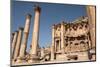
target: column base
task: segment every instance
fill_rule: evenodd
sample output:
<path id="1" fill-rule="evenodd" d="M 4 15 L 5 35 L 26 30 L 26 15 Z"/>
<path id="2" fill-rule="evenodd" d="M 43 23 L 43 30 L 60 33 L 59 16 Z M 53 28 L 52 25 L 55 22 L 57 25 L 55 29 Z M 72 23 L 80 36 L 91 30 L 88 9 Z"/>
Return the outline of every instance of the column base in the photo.
<path id="1" fill-rule="evenodd" d="M 51 59 L 49 60 L 53 61 L 55 56 L 53 53 L 51 56 Z"/>
<path id="2" fill-rule="evenodd" d="M 28 63 L 39 63 L 40 61 L 40 60 L 39 56 L 34 55 L 30 55 L 30 57 L 28 61 Z"/>
<path id="3" fill-rule="evenodd" d="M 22 63 L 22 60 L 21 59 L 17 59 L 16 63 Z"/>
<path id="4" fill-rule="evenodd" d="M 18 57 L 16 63 L 20 63 L 25 62 L 25 59 L 27 58 L 23 57 Z"/>
<path id="5" fill-rule="evenodd" d="M 13 65 L 15 62 L 13 58 L 11 62 Z"/>
<path id="6" fill-rule="evenodd" d="M 54 59 L 49 59 L 52 61 L 54 61 Z"/>
<path id="7" fill-rule="evenodd" d="M 12 64 L 16 63 L 16 59 L 12 59 L 11 63 L 12 61 Z"/>

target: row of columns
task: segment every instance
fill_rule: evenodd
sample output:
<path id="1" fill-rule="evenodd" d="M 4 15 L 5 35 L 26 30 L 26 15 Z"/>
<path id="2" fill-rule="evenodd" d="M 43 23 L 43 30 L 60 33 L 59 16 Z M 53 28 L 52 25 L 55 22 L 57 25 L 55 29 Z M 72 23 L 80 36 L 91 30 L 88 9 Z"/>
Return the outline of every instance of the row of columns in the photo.
<path id="1" fill-rule="evenodd" d="M 18 62 L 19 63 L 23 61 L 24 60 L 26 51 L 28 38 L 30 26 L 31 19 L 31 15 L 29 13 L 26 17 L 25 26 L 26 27 L 22 28 L 20 26 L 19 30 L 13 33 L 12 34 L 11 42 L 12 48 L 12 58 L 13 60 L 11 61 L 16 62 Z M 33 30 L 32 39 L 32 43 L 31 56 L 29 60 L 29 62 L 37 62 L 35 61 L 39 59 L 39 57 L 37 57 L 37 50 L 38 46 L 39 34 L 39 29 L 40 15 L 41 8 L 38 6 L 36 6 L 34 10 L 35 10 L 34 26 Z M 23 35 L 23 39 L 22 37 Z M 22 43 L 21 41 L 22 39 Z"/>
<path id="2" fill-rule="evenodd" d="M 16 45 L 14 53 L 14 55 L 13 59 L 16 60 L 19 54 L 21 41 L 22 39 L 23 28 L 20 27 L 18 33 Z"/>
<path id="3" fill-rule="evenodd" d="M 31 16 L 29 13 L 26 17 L 25 28 L 24 27 L 23 39 L 20 50 L 19 55 L 17 62 L 22 62 L 20 61 L 24 60 L 25 55 L 26 51 L 27 43 L 29 31 L 30 28 Z"/>

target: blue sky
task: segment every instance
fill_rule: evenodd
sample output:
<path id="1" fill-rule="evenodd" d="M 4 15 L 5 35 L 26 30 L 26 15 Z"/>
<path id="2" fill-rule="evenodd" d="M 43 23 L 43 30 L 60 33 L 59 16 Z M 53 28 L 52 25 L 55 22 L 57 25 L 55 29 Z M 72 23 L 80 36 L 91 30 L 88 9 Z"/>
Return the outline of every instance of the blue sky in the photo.
<path id="1" fill-rule="evenodd" d="M 29 13 L 32 15 L 31 21 L 31 25 L 28 39 L 28 43 L 27 47 L 29 51 L 29 47 L 31 43 L 32 37 L 33 24 L 34 22 L 33 23 L 34 17 L 34 6 L 35 4 L 39 4 L 39 6 L 40 6 L 42 10 L 41 9 L 40 24 L 40 28 L 39 37 L 40 35 L 39 40 L 39 44 L 41 47 L 49 45 L 51 45 L 51 26 L 54 24 L 60 23 L 62 21 L 70 22 L 73 21 L 81 16 L 86 16 L 86 11 L 85 6 L 80 5 L 76 5 L 62 4 L 57 4 L 43 3 L 29 2 L 17 1 L 13 1 L 12 4 L 11 16 L 12 20 L 11 27 L 11 32 L 13 32 L 19 29 L 17 28 L 20 27 L 24 27 L 25 23 L 25 18 L 28 12 Z"/>

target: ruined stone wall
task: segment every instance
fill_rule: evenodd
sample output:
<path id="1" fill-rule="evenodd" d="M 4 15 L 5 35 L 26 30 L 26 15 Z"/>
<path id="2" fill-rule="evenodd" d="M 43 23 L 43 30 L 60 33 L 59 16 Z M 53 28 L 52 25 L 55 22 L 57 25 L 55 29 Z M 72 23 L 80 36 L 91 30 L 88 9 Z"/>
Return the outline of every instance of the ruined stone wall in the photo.
<path id="1" fill-rule="evenodd" d="M 88 24 L 88 20 L 87 22 L 88 18 L 86 17 L 85 17 L 80 20 L 76 22 L 72 23 L 66 23 L 65 21 L 64 26 L 65 31 L 64 34 L 64 41 L 65 51 L 67 52 L 71 51 L 70 52 L 76 51 L 80 51 L 87 50 L 90 46 L 91 48 L 89 36 L 89 31 L 88 26 L 89 28 Z M 55 46 L 56 50 L 55 48 L 56 52 L 58 50 L 60 50 L 61 44 L 61 24 L 57 24 L 56 26 L 55 24 L 55 33 L 54 38 L 55 36 L 54 40 L 55 38 L 55 44 L 56 42 Z"/>
<path id="2" fill-rule="evenodd" d="M 62 38 L 61 33 L 62 32 L 61 25 L 62 23 L 55 25 L 55 29 L 54 27 L 55 31 L 54 38 L 54 42 L 55 52 L 56 60 L 61 60 L 63 57 L 63 59 L 67 59 L 68 61 L 68 57 L 66 57 L 69 52 L 70 54 L 68 55 L 74 56 L 72 55 L 77 55 L 79 58 L 80 61 L 82 58 L 81 58 L 83 54 L 83 59 L 89 59 L 88 58 L 88 51 L 91 47 L 90 39 L 89 35 L 89 31 L 88 18 L 86 17 L 82 17 L 80 18 L 75 21 L 71 23 L 62 22 L 64 23 L 63 27 L 64 25 L 63 29 L 64 27 L 64 33 L 63 31 L 64 35 L 64 49 L 63 47 L 64 51 L 65 52 L 62 51 L 61 46 L 62 46 L 61 41 L 62 41 L 61 36 Z"/>

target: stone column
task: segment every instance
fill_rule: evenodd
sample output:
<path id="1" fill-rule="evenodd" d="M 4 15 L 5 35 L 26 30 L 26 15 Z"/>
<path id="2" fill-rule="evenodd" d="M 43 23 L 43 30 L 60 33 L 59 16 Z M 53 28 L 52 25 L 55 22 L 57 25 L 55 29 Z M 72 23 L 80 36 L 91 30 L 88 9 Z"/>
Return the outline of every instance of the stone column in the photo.
<path id="1" fill-rule="evenodd" d="M 64 22 L 62 22 L 61 25 L 61 46 L 62 54 L 64 51 L 64 31 L 65 33 L 64 26 Z"/>
<path id="2" fill-rule="evenodd" d="M 17 58 L 19 54 L 20 47 L 22 36 L 23 28 L 20 27 L 18 32 L 18 36 L 16 45 L 14 53 L 14 63 Z"/>
<path id="3" fill-rule="evenodd" d="M 96 7 L 91 5 L 87 6 L 86 6 L 88 18 L 89 29 L 90 33 L 90 38 L 92 50 L 91 50 L 88 52 L 88 56 L 90 55 L 91 51 L 93 51 L 95 54 L 96 44 L 96 39 L 95 41 L 96 37 L 96 33 L 95 35 L 96 31 L 95 28 L 96 28 L 95 24 L 96 26 Z M 91 60 L 90 57 L 89 59 Z"/>
<path id="4" fill-rule="evenodd" d="M 27 43 L 29 31 L 30 28 L 31 16 L 29 13 L 26 17 L 25 27 L 24 28 L 23 39 L 20 50 L 19 56 L 17 62 L 21 62 L 22 59 L 24 59 L 27 46 Z"/>
<path id="5" fill-rule="evenodd" d="M 54 56 L 55 48 L 55 37 L 54 39 L 55 35 L 55 25 L 53 25 L 52 28 L 52 40 L 51 53 L 51 60 L 54 60 Z"/>
<path id="6" fill-rule="evenodd" d="M 32 63 L 38 62 L 39 58 L 37 55 L 37 51 L 39 38 L 39 30 L 40 16 L 41 8 L 39 6 L 35 6 L 35 12 L 34 23 L 34 27 L 32 37 L 32 50 L 29 62 L 31 63 L 34 62 Z"/>
<path id="7" fill-rule="evenodd" d="M 13 59 L 15 48 L 17 40 L 18 31 L 15 31 L 14 34 L 13 40 L 12 43 L 11 47 L 12 45 L 12 57 Z"/>
<path id="8" fill-rule="evenodd" d="M 92 43 L 92 47 L 95 47 L 96 43 L 95 45 L 95 36 L 96 38 L 95 32 L 96 34 L 95 30 L 96 26 L 95 28 L 96 22 L 96 7 L 91 5 L 90 6 L 86 6 L 88 18 L 88 22 L 90 30 L 90 34 Z"/>

